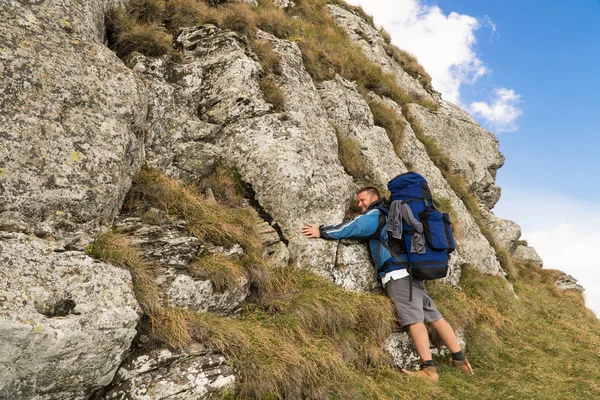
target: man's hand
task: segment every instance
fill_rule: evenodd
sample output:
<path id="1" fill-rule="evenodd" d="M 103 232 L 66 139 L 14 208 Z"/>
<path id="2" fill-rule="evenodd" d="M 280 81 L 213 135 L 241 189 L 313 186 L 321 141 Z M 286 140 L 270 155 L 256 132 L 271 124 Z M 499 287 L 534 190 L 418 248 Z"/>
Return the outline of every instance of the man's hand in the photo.
<path id="1" fill-rule="evenodd" d="M 318 225 L 312 224 L 311 224 L 304 226 L 302 229 L 302 234 L 307 237 L 310 238 L 320 238 L 320 230 Z"/>

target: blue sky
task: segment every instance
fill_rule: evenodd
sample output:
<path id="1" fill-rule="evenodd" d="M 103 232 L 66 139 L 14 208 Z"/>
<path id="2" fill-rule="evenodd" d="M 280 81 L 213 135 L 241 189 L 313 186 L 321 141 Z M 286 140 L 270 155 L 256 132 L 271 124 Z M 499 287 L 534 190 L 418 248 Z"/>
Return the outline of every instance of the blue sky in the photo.
<path id="1" fill-rule="evenodd" d="M 506 160 L 505 166 L 498 171 L 497 181 L 504 193 L 494 211 L 498 216 L 513 220 L 523 227 L 523 235 L 542 257 L 547 268 L 556 268 L 573 275 L 586 289 L 586 304 L 600 316 L 600 262 L 594 254 L 600 247 L 600 159 L 597 155 L 600 149 L 600 0 L 557 1 L 517 0 L 349 0 L 350 4 L 360 5 L 391 33 L 393 43 L 415 54 L 433 78 L 433 85 L 444 97 L 472 113 L 479 124 L 496 133 Z"/>

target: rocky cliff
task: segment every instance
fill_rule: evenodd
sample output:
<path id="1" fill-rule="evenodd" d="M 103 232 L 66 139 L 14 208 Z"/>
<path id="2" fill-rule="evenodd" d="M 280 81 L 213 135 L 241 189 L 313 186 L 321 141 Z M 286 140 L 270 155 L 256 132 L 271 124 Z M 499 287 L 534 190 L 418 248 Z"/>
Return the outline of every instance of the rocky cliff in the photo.
<path id="1" fill-rule="evenodd" d="M 336 297 L 363 301 L 379 290 L 364 244 L 350 241 L 332 242 L 305 239 L 299 232 L 304 223 L 339 223 L 345 218 L 357 187 L 370 183 L 383 189 L 390 178 L 410 170 L 424 174 L 436 197 L 454 218 L 458 247 L 446 285 L 460 290 L 463 265 L 495 278 L 514 301 L 515 294 L 507 277 L 512 262 L 542 264 L 534 249 L 522 244 L 519 225 L 496 217 L 491 210 L 501 196 L 494 177 L 504 161 L 495 136 L 478 125 L 469 114 L 445 100 L 422 80 L 426 74 L 402 65 L 401 52 L 357 10 L 336 1 L 329 4 L 319 1 L 210 4 L 193 1 L 132 1 L 125 12 L 122 2 L 108 0 L 6 1 L 0 3 L 0 389 L 1 399 L 179 399 L 202 398 L 227 391 L 243 396 L 271 395 L 292 398 L 343 398 L 309 383 L 310 377 L 289 378 L 297 385 L 248 389 L 248 381 L 261 379 L 227 359 L 239 356 L 223 335 L 218 340 L 208 324 L 202 332 L 164 333 L 165 321 L 190 321 L 202 314 L 237 323 L 248 323 L 247 306 L 285 312 L 289 293 L 277 292 L 277 278 L 264 278 L 270 269 L 309 270 L 340 288 L 329 288 Z M 384 361 L 372 355 L 369 362 L 407 366 L 416 360 L 405 335 L 387 326 L 371 339 L 390 354 Z M 239 195 L 247 199 L 224 205 L 228 195 L 218 192 L 219 182 L 232 178 Z M 334 334 L 368 324 L 357 315 L 340 327 L 327 327 Z M 106 239 L 108 234 L 127 241 L 119 257 Z M 336 320 L 323 301 L 318 312 L 323 321 Z M 326 46 L 339 40 L 339 60 Z M 145 43 L 167 46 L 158 51 Z"/>

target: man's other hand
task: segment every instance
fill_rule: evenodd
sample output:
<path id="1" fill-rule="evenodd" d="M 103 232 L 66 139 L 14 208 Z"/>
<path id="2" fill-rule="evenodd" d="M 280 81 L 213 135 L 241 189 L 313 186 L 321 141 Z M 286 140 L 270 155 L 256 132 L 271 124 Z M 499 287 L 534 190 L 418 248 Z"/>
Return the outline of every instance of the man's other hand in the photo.
<path id="1" fill-rule="evenodd" d="M 320 238 L 320 231 L 319 226 L 318 226 L 314 224 L 310 224 L 305 226 L 302 228 L 302 234 L 307 237 L 310 238 Z"/>

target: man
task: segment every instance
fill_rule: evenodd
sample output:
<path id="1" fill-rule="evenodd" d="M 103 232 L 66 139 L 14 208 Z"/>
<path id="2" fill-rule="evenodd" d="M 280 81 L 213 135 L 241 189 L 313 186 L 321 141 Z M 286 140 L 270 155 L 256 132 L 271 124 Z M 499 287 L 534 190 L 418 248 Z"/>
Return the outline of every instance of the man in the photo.
<path id="1" fill-rule="evenodd" d="M 381 282 L 387 293 L 394 303 L 402 329 L 408 329 L 422 364 L 421 370 L 415 372 L 402 369 L 405 374 L 428 379 L 434 382 L 439 380 L 437 370 L 431 357 L 429 339 L 425 323 L 429 323 L 436 331 L 443 342 L 452 353 L 452 364 L 468 375 L 473 374 L 473 370 L 461 350 L 453 330 L 438 311 L 433 301 L 429 296 L 421 281 L 412 280 L 412 301 L 409 301 L 409 294 L 410 282 L 406 269 L 400 264 L 393 265 L 395 260 L 386 248 L 380 245 L 379 239 L 385 243 L 388 239 L 385 227 L 385 215 L 378 210 L 375 206 L 386 205 L 387 201 L 381 198 L 379 191 L 373 187 L 365 187 L 357 193 L 358 206 L 362 214 L 351 220 L 336 226 L 330 226 L 324 227 L 311 224 L 303 227 L 302 232 L 307 238 L 320 238 L 328 240 L 335 240 L 346 238 L 369 240 L 369 248 L 374 266 L 379 270 L 385 265 L 385 273 L 380 276 Z"/>

